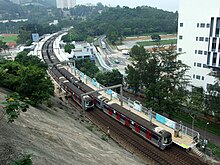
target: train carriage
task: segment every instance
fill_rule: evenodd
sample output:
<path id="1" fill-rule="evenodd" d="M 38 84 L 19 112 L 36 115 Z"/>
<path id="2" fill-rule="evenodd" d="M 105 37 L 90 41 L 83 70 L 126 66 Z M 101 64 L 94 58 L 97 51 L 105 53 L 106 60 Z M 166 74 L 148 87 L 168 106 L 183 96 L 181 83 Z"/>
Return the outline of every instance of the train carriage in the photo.
<path id="1" fill-rule="evenodd" d="M 131 129 L 158 147 L 163 150 L 172 143 L 172 137 L 171 133 L 165 130 L 159 130 L 157 126 L 152 123 L 151 123 L 137 115 L 131 112 L 115 103 L 109 105 L 105 103 L 103 106 L 103 111 L 107 114 Z"/>
<path id="2" fill-rule="evenodd" d="M 94 106 L 94 105 L 100 109 L 105 113 L 113 118 L 131 129 L 135 132 L 140 135 L 153 144 L 163 150 L 172 143 L 172 138 L 171 134 L 167 131 L 160 128 L 137 115 L 131 112 L 115 103 L 109 105 L 109 101 L 106 97 L 102 97 L 100 93 L 97 92 L 84 97 L 85 103 L 85 108 L 88 109 Z M 56 36 L 54 36 L 47 41 L 43 46 L 42 54 L 44 59 L 47 64 L 53 66 L 49 71 L 51 75 L 59 85 L 63 87 L 63 88 L 69 96 L 81 106 L 82 101 L 81 99 L 81 95 L 88 92 L 94 91 L 93 89 L 78 79 L 64 68 L 60 67 L 56 64 L 60 62 L 56 57 L 53 51 L 53 47 L 52 42 Z"/>

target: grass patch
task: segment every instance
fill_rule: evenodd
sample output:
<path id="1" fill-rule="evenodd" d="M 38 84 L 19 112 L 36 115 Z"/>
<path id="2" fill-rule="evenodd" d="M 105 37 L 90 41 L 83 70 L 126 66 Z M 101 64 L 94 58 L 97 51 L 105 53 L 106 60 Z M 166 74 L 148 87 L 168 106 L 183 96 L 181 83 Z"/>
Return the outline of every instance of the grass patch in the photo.
<path id="1" fill-rule="evenodd" d="M 93 132 L 93 130 L 94 126 L 92 125 L 90 126 L 86 126 L 86 128 L 92 132 Z"/>
<path id="2" fill-rule="evenodd" d="M 206 131 L 214 134 L 220 136 L 220 125 L 215 123 L 213 123 L 209 121 L 202 119 L 196 119 L 195 122 L 195 127 L 196 127 L 200 128 L 205 129 L 206 123 L 209 122 L 209 126 L 208 124 L 207 129 Z M 178 121 L 182 121 L 189 124 L 192 124 L 192 117 L 191 119 L 190 115 L 187 114 L 182 112 L 177 112 L 179 113 L 174 113 L 173 115 L 174 119 L 176 119 Z"/>
<path id="3" fill-rule="evenodd" d="M 214 144 L 209 142 L 207 146 L 210 151 L 212 151 L 212 154 L 216 157 L 220 159 L 220 147 L 219 147 Z"/>
<path id="4" fill-rule="evenodd" d="M 143 46 L 151 46 L 160 44 L 161 45 L 178 44 L 177 43 L 177 39 L 172 39 L 168 40 L 160 40 L 159 42 L 149 41 L 137 42 L 138 45 Z"/>
<path id="5" fill-rule="evenodd" d="M 8 43 L 12 42 L 16 42 L 17 38 L 17 35 L 8 36 L 4 36 L 0 35 L 0 40 L 2 40 L 4 42 Z"/>
<path id="6" fill-rule="evenodd" d="M 101 137 L 102 140 L 107 141 L 108 141 L 108 135 L 107 134 L 103 134 Z"/>

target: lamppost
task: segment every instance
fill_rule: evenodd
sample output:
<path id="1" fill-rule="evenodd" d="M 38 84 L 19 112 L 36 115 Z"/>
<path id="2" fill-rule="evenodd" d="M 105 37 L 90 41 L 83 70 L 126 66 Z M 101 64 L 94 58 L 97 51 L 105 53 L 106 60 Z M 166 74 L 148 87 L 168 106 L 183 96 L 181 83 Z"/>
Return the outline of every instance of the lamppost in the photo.
<path id="1" fill-rule="evenodd" d="M 206 157 L 206 149 L 208 142 L 207 138 L 206 140 L 206 135 L 207 127 L 209 124 L 209 122 L 207 122 L 205 126 L 204 139 L 204 143 L 203 141 L 204 145 L 203 143 L 204 149 L 205 159 Z"/>
<path id="2" fill-rule="evenodd" d="M 182 139 L 182 121 L 180 121 L 180 125 L 181 137 Z"/>

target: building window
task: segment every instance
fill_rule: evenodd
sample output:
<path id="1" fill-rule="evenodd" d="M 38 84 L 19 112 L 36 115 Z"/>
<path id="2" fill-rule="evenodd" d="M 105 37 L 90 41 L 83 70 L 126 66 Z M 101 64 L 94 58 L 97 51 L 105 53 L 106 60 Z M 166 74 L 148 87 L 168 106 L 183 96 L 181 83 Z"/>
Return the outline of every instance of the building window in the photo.
<path id="1" fill-rule="evenodd" d="M 198 54 L 203 54 L 203 51 L 202 50 L 198 50 Z"/>
<path id="2" fill-rule="evenodd" d="M 205 41 L 208 42 L 209 40 L 208 36 L 207 38 L 206 36 Z"/>
<path id="3" fill-rule="evenodd" d="M 211 20 L 210 31 L 210 36 L 212 37 L 213 36 L 213 32 L 214 22 L 214 18 L 212 16 Z"/>
<path id="4" fill-rule="evenodd" d="M 197 54 L 197 50 L 195 50 L 195 54 Z"/>
<path id="5" fill-rule="evenodd" d="M 197 23 L 197 27 L 199 27 L 199 23 Z"/>
<path id="6" fill-rule="evenodd" d="M 207 61 L 207 65 L 210 65 L 210 58 L 211 54 L 212 53 L 208 52 Z"/>
<path id="7" fill-rule="evenodd" d="M 217 53 L 213 53 L 212 65 L 216 65 L 217 55 Z"/>
<path id="8" fill-rule="evenodd" d="M 197 63 L 197 67 L 201 67 L 203 65 L 201 63 Z"/>
<path id="9" fill-rule="evenodd" d="M 201 23 L 200 26 L 202 28 L 204 28 L 205 27 L 205 23 Z"/>
<path id="10" fill-rule="evenodd" d="M 212 43 L 212 51 L 215 51 L 216 47 L 216 44 L 217 38 L 213 38 Z"/>
<path id="11" fill-rule="evenodd" d="M 181 35 L 180 34 L 179 39 L 183 39 L 183 36 Z"/>
<path id="12" fill-rule="evenodd" d="M 199 37 L 199 41 L 204 41 L 204 37 Z"/>
<path id="13" fill-rule="evenodd" d="M 207 65 L 205 64 L 203 64 L 203 68 L 207 68 Z"/>
<path id="14" fill-rule="evenodd" d="M 195 75 L 193 75 L 193 78 L 195 78 Z"/>
<path id="15" fill-rule="evenodd" d="M 198 37 L 196 37 L 196 41 L 198 41 Z"/>
<path id="16" fill-rule="evenodd" d="M 216 27 L 216 37 L 219 37 L 220 29 L 220 17 L 217 18 Z"/>
<path id="17" fill-rule="evenodd" d="M 201 76 L 197 75 L 196 75 L 196 79 L 199 79 L 199 81 Z"/>
<path id="18" fill-rule="evenodd" d="M 202 80 L 204 80 L 204 76 L 202 76 Z"/>
<path id="19" fill-rule="evenodd" d="M 196 62 L 194 62 L 194 66 L 196 66 Z"/>
<path id="20" fill-rule="evenodd" d="M 182 52 L 182 48 L 177 49 L 180 51 L 178 52 Z"/>
<path id="21" fill-rule="evenodd" d="M 183 23 L 180 23 L 180 27 L 183 27 Z"/>
<path id="22" fill-rule="evenodd" d="M 206 25 L 206 28 L 209 28 L 210 26 L 210 24 L 208 22 Z"/>
<path id="23" fill-rule="evenodd" d="M 220 52 L 220 37 L 219 40 L 218 52 Z"/>
<path id="24" fill-rule="evenodd" d="M 204 51 L 204 55 L 207 55 L 209 53 L 206 51 Z"/>

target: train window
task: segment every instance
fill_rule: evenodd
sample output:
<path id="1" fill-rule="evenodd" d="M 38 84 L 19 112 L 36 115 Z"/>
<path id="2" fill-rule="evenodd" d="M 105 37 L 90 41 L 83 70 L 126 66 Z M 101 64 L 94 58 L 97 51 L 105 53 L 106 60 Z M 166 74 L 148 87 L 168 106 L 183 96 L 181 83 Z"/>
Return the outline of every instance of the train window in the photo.
<path id="1" fill-rule="evenodd" d="M 142 132 L 146 132 L 146 129 L 142 126 L 141 125 L 141 130 Z"/>
<path id="2" fill-rule="evenodd" d="M 122 114 L 121 113 L 121 118 L 124 119 L 126 119 L 126 117 Z"/>
<path id="3" fill-rule="evenodd" d="M 169 138 L 164 138 L 163 143 L 166 144 L 170 143 L 171 141 L 171 139 Z"/>
<path id="4" fill-rule="evenodd" d="M 159 138 L 158 137 L 156 134 L 152 133 L 152 138 L 156 140 L 157 142 Z"/>
<path id="5" fill-rule="evenodd" d="M 104 108 L 108 110 L 111 108 L 108 106 L 109 105 L 104 104 Z"/>
<path id="6" fill-rule="evenodd" d="M 100 100 L 96 99 L 96 103 L 100 104 Z"/>

